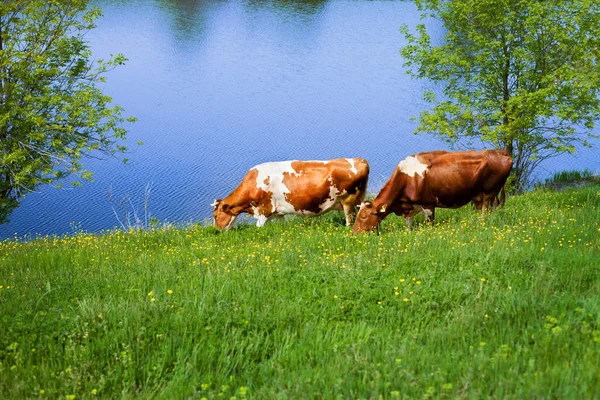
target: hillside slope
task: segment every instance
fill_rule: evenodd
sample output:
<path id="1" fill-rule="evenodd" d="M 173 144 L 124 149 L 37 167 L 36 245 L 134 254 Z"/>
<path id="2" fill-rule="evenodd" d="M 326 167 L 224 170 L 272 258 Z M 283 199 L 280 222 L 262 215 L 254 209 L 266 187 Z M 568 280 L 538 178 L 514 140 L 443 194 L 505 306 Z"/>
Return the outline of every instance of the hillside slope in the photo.
<path id="1" fill-rule="evenodd" d="M 439 210 L 434 227 L 422 223 L 407 233 L 400 218 L 390 217 L 383 222 L 379 235 L 355 236 L 343 223 L 341 214 L 269 224 L 261 229 L 246 225 L 225 233 L 201 227 L 143 232 L 124 232 L 39 239 L 28 242 L 0 241 L 0 398 L 256 398 L 498 398 L 595 398 L 600 396 L 600 185 L 559 192 L 539 191 L 508 199 L 506 207 L 482 219 L 469 206 L 459 210 Z"/>

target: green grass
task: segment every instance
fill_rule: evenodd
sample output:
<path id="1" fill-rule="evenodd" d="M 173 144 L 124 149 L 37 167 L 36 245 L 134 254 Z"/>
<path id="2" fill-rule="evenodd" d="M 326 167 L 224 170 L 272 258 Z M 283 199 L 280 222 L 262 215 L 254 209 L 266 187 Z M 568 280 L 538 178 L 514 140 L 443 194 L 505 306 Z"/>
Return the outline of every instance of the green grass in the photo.
<path id="1" fill-rule="evenodd" d="M 482 219 L 470 207 L 438 211 L 434 227 L 423 223 L 407 233 L 400 218 L 390 217 L 383 222 L 379 235 L 354 236 L 338 213 L 315 219 L 293 219 L 263 227 L 242 226 L 225 233 L 198 226 L 185 229 L 122 232 L 39 239 L 28 242 L 3 241 L 0 248 L 0 398 L 126 398 L 379 399 L 412 398 L 591 399 L 600 397 L 600 185 L 561 191 L 538 191 L 508 199 L 506 207 Z"/>

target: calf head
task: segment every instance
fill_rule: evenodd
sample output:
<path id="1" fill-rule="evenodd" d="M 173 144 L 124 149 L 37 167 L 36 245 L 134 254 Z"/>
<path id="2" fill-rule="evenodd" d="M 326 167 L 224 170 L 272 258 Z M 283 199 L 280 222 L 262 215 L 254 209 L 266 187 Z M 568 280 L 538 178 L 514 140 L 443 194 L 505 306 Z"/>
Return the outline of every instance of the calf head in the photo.
<path id="1" fill-rule="evenodd" d="M 237 214 L 234 214 L 232 205 L 225 203 L 222 199 L 218 199 L 210 205 L 214 208 L 213 212 L 214 226 L 221 230 L 225 230 L 229 229 L 237 217 Z"/>
<path id="2" fill-rule="evenodd" d="M 353 227 L 353 233 L 359 233 L 368 232 L 373 230 L 379 225 L 381 221 L 385 216 L 386 204 L 382 204 L 376 207 L 371 201 L 366 201 L 361 203 L 359 211 L 356 217 L 355 223 Z"/>

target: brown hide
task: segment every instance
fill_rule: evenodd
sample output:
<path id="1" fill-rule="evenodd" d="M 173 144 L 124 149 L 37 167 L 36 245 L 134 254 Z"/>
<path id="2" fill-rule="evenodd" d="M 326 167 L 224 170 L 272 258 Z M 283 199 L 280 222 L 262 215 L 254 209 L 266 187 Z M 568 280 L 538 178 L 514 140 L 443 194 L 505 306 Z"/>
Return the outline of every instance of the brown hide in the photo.
<path id="1" fill-rule="evenodd" d="M 267 176 L 261 183 L 268 188 L 271 182 L 281 182 L 286 186 L 285 199 L 299 214 L 305 213 L 317 215 L 323 213 L 319 206 L 332 197 L 330 189 L 332 185 L 336 187 L 336 198 L 341 204 L 337 204 L 335 208 L 341 209 L 342 205 L 348 219 L 347 209 L 351 209 L 364 198 L 368 179 L 369 169 L 368 163 L 362 159 L 354 158 L 355 174 L 352 170 L 352 164 L 346 159 L 339 159 L 327 161 L 291 161 L 291 171 L 284 172 L 276 179 L 272 176 Z M 273 193 L 268 190 L 263 190 L 257 180 L 262 164 L 253 168 L 247 173 L 242 182 L 232 193 L 223 200 L 218 201 L 213 214 L 216 226 L 222 229 L 228 227 L 233 218 L 243 212 L 263 216 L 267 218 L 279 211 L 273 209 L 272 201 Z"/>
<path id="2" fill-rule="evenodd" d="M 315 161 L 298 161 L 292 162 L 293 174 L 283 173 L 283 184 L 289 189 L 290 193 L 286 194 L 286 200 L 293 206 L 296 211 L 305 211 L 317 214 L 321 211 L 319 207 L 324 201 L 331 198 L 330 189 L 333 184 L 340 193 L 345 192 L 353 194 L 358 190 L 365 192 L 368 173 L 368 164 L 363 160 L 354 163 L 359 174 L 352 173 L 351 169 L 352 165 L 345 159 L 336 159 L 326 163 Z"/>
<path id="3" fill-rule="evenodd" d="M 397 167 L 372 204 L 360 211 L 354 228 L 355 233 L 373 229 L 391 212 L 404 216 L 410 214 L 413 204 L 432 210 L 436 207 L 449 208 L 460 207 L 472 201 L 484 208 L 488 204 L 492 204 L 508 178 L 513 162 L 509 154 L 502 150 L 486 150 L 482 151 L 454 152 L 437 151 L 412 155 L 428 167 L 423 177 L 419 174 L 409 175 L 403 172 Z"/>

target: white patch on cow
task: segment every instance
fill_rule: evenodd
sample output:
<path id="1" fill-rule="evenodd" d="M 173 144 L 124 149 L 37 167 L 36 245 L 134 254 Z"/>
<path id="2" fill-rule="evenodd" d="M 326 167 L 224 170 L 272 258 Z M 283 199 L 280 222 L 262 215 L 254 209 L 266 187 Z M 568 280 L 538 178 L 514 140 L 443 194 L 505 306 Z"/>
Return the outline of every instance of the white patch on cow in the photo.
<path id="1" fill-rule="evenodd" d="M 332 209 L 342 209 L 339 197 L 345 194 L 345 191 L 341 193 L 338 188 L 334 186 L 331 177 L 328 178 L 330 185 L 328 198 L 323 201 L 319 206 L 319 212 L 316 213 L 308 210 L 296 210 L 293 205 L 288 202 L 286 198 L 291 192 L 287 186 L 283 183 L 284 174 L 288 174 L 292 177 L 296 177 L 302 175 L 302 170 L 299 175 L 292 167 L 293 161 L 285 161 L 281 162 L 271 162 L 258 165 L 252 168 L 257 170 L 256 187 L 261 189 L 271 194 L 271 206 L 274 216 L 279 215 L 292 214 L 306 216 L 314 216 L 322 214 Z M 355 174 L 358 172 L 355 167 L 354 160 L 348 159 L 352 167 L 351 169 Z M 309 162 L 327 164 L 327 161 L 306 161 Z M 253 215 L 258 219 L 256 210 Z M 269 184 L 264 184 L 266 180 Z"/>
<path id="2" fill-rule="evenodd" d="M 398 164 L 398 168 L 399 168 L 401 172 L 414 177 L 418 174 L 423 178 L 428 169 L 427 165 L 422 163 L 418 160 L 417 156 L 408 156 Z"/>
<path id="3" fill-rule="evenodd" d="M 341 204 L 339 204 L 338 198 L 341 194 L 338 189 L 334 186 L 331 176 L 328 180 L 330 184 L 330 192 L 328 198 L 321 204 L 319 206 L 321 213 L 323 213 L 333 208 L 337 205 L 341 207 Z"/>
<path id="4" fill-rule="evenodd" d="M 345 159 L 350 163 L 351 167 L 351 169 L 352 173 L 357 174 L 358 172 L 355 166 L 354 159 L 347 159 L 349 158 Z"/>
<path id="5" fill-rule="evenodd" d="M 272 211 L 275 214 L 281 214 L 294 213 L 294 207 L 286 200 L 285 195 L 290 193 L 289 189 L 283 184 L 284 173 L 296 174 L 291 165 L 293 161 L 285 161 L 281 162 L 273 162 L 261 164 L 253 168 L 258 171 L 256 182 L 256 186 L 264 191 L 272 193 L 271 201 Z M 266 180 L 268 180 L 268 184 L 264 184 Z"/>

